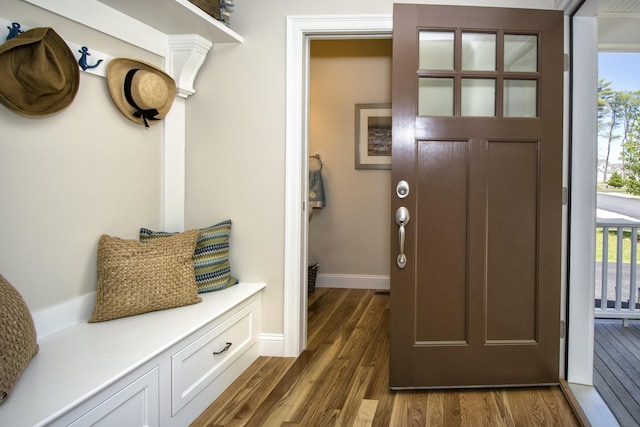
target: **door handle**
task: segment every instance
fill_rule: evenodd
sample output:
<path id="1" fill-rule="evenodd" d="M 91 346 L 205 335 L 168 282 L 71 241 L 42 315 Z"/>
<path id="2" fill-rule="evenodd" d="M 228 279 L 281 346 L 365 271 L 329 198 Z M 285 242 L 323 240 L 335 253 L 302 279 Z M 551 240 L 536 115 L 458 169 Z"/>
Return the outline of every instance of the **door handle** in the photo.
<path id="1" fill-rule="evenodd" d="M 404 255 L 405 236 L 406 231 L 405 228 L 409 221 L 410 217 L 409 210 L 405 207 L 401 207 L 397 209 L 395 217 L 396 218 L 396 222 L 399 227 L 399 242 L 400 252 L 396 260 L 398 268 L 402 269 L 406 266 L 407 260 L 405 254 Z"/>

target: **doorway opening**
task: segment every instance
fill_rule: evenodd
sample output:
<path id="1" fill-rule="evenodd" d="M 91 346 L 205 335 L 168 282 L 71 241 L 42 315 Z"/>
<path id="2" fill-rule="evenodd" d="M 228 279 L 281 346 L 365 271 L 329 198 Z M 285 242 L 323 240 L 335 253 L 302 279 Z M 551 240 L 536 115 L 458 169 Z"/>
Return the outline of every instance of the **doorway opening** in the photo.
<path id="1" fill-rule="evenodd" d="M 596 199 L 595 309 L 594 376 L 594 386 L 622 425 L 640 423 L 640 382 L 633 379 L 638 376 L 637 363 L 637 350 L 640 346 L 640 307 L 638 303 L 637 272 L 640 268 L 640 259 L 638 255 L 640 222 L 640 188 L 636 188 L 635 170 L 640 162 L 638 158 L 638 136 L 634 130 L 640 118 L 640 81 L 632 71 L 634 62 L 640 66 L 640 53 L 598 50 L 598 153 Z"/>
<path id="2" fill-rule="evenodd" d="M 308 134 L 309 169 L 308 276 L 309 291 L 313 288 L 313 276 L 316 272 L 315 285 L 320 287 L 339 288 L 389 289 L 389 264 L 390 238 L 388 234 L 390 201 L 388 195 L 391 171 L 390 167 L 373 169 L 370 164 L 359 164 L 356 151 L 362 141 L 367 142 L 367 132 L 356 132 L 362 106 L 389 104 L 391 97 L 391 38 L 315 38 L 310 40 Z M 384 133 L 385 128 L 372 128 L 371 133 L 379 131 L 382 136 L 390 134 L 390 115 L 388 133 Z M 390 160 L 390 152 L 377 155 L 374 159 Z"/>
<path id="3" fill-rule="evenodd" d="M 598 51 L 609 50 L 629 51 L 638 47 L 637 16 L 633 9 L 636 5 L 624 5 L 618 2 L 588 0 L 582 2 L 571 15 L 571 100 L 571 120 L 570 201 L 570 237 L 569 268 L 570 291 L 568 297 L 568 365 L 567 379 L 572 390 L 581 403 L 589 401 L 589 405 L 582 405 L 588 417 L 603 425 L 611 421 L 613 416 L 593 386 L 594 380 L 594 327 L 595 317 L 594 302 L 599 296 L 595 295 L 596 211 L 597 206 L 596 189 L 598 178 L 595 167 L 598 161 L 597 122 Z"/>

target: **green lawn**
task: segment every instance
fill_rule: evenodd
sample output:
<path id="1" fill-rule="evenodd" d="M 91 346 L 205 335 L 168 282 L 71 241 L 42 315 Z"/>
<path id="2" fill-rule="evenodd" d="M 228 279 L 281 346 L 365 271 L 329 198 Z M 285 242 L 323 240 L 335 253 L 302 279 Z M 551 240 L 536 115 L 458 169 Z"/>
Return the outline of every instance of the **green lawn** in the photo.
<path id="1" fill-rule="evenodd" d="M 610 229 L 608 233 L 608 262 L 616 262 L 617 256 L 617 230 L 612 230 Z M 631 257 L 631 231 L 626 229 L 623 233 L 623 263 L 630 263 Z M 596 261 L 602 261 L 602 252 L 603 246 L 602 229 L 596 229 Z M 640 262 L 640 244 L 638 244 L 637 253 L 637 262 Z"/>

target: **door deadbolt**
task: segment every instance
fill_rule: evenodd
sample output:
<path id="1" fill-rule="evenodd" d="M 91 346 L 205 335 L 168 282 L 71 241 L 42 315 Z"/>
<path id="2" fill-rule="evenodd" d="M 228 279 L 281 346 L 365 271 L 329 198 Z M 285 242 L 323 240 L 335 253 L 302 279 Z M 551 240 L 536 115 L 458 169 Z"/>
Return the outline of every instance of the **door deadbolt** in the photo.
<path id="1" fill-rule="evenodd" d="M 398 198 L 402 199 L 407 197 L 409 193 L 409 185 L 407 181 L 402 180 L 397 184 L 396 191 Z"/>

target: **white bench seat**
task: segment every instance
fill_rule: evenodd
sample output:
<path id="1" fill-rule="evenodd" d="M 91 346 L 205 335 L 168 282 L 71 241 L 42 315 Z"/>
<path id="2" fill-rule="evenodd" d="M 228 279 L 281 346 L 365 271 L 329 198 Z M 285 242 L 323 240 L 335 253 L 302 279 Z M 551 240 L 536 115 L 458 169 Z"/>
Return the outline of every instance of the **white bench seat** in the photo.
<path id="1" fill-rule="evenodd" d="M 261 292 L 265 285 L 260 283 L 242 283 L 221 291 L 201 294 L 203 301 L 197 304 L 93 324 L 82 322 L 39 339 L 39 351 L 29 364 L 6 402 L 0 406 L 0 426 L 88 425 L 101 420 L 106 423 L 125 420 L 127 425 L 138 425 L 137 416 L 144 425 L 187 425 L 259 356 L 258 344 L 261 310 Z M 209 355 L 211 349 L 221 351 L 228 341 L 233 343 L 227 350 L 219 355 Z M 124 391 L 142 377 L 140 388 Z M 201 348 L 208 355 L 197 355 Z M 196 364 L 188 359 L 193 353 Z M 131 402 L 126 395 L 137 396 Z"/>

